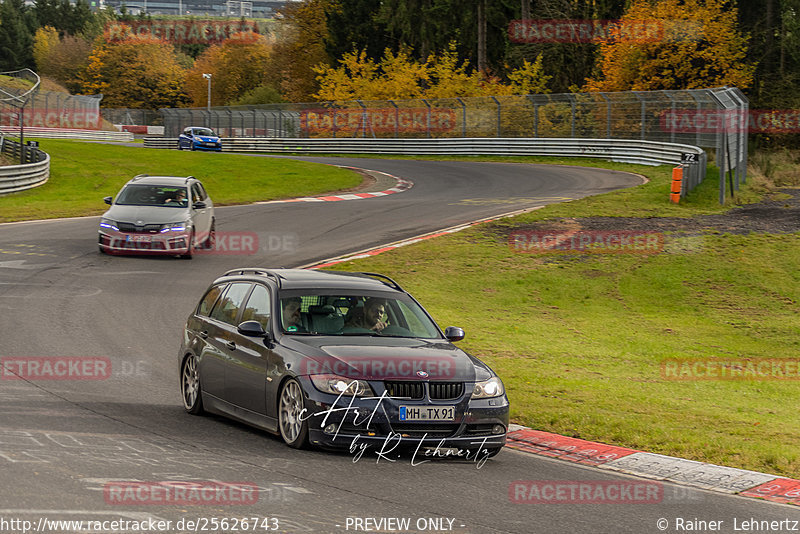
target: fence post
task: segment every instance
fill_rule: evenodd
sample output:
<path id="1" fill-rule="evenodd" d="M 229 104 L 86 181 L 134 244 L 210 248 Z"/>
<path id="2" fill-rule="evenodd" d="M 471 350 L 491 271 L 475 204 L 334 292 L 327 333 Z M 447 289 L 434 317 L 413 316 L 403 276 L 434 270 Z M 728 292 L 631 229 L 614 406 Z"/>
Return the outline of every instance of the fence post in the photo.
<path id="1" fill-rule="evenodd" d="M 395 129 L 394 136 L 395 138 L 399 138 L 399 109 L 396 103 L 392 100 L 388 100 L 388 101 L 394 108 L 395 112 L 394 131 Z"/>
<path id="2" fill-rule="evenodd" d="M 455 99 L 461 104 L 462 108 L 462 137 L 466 138 L 467 126 L 466 128 L 467 123 L 467 119 L 466 106 L 462 99 L 459 96 Z"/>
<path id="3" fill-rule="evenodd" d="M 491 96 L 492 100 L 497 104 L 497 127 L 496 125 L 497 132 L 497 136 L 498 138 L 502 137 L 501 130 L 501 105 L 500 103 L 495 96 Z"/>
<path id="4" fill-rule="evenodd" d="M 427 138 L 431 138 L 431 106 L 429 102 L 425 99 L 421 99 L 423 103 L 427 106 L 428 112 L 427 110 L 427 115 L 426 134 Z"/>

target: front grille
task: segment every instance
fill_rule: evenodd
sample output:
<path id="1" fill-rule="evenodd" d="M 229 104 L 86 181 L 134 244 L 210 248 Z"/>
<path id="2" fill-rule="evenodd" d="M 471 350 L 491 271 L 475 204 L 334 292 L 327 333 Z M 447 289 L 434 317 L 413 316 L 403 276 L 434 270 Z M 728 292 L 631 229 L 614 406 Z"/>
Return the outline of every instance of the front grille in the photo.
<path id="1" fill-rule="evenodd" d="M 132 223 L 119 222 L 117 226 L 120 232 L 131 233 L 159 233 L 161 229 L 161 224 L 150 224 L 146 225 L 138 226 Z"/>
<path id="2" fill-rule="evenodd" d="M 453 436 L 460 428 L 460 424 L 456 423 L 445 423 L 434 422 L 430 423 L 391 423 L 392 428 L 395 432 L 413 437 L 421 438 L 426 434 L 426 438 L 445 438 Z"/>
<path id="3" fill-rule="evenodd" d="M 424 390 L 423 383 L 418 381 L 385 381 L 384 383 L 387 393 L 390 397 L 394 397 L 416 399 L 422 399 L 424 395 Z"/>
<path id="4" fill-rule="evenodd" d="M 166 250 L 166 246 L 162 241 L 158 241 L 147 243 L 128 241 L 121 241 L 117 243 L 112 242 L 112 246 L 116 246 L 120 248 L 128 249 L 133 250 Z"/>
<path id="5" fill-rule="evenodd" d="M 459 399 L 462 395 L 464 390 L 464 386 L 462 382 L 431 382 L 429 385 L 429 394 L 431 399 L 442 400 Z"/>

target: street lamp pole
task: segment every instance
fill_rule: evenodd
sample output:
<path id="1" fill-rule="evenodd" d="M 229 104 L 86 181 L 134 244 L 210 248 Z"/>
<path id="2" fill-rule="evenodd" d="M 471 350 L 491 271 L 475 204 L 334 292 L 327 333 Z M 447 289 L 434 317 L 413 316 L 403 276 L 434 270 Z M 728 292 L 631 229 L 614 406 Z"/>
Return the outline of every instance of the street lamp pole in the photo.
<path id="1" fill-rule="evenodd" d="M 202 77 L 208 80 L 207 106 L 208 118 L 208 124 L 205 126 L 209 127 L 211 126 L 210 122 L 211 102 L 211 85 L 212 73 L 202 73 Z"/>
<path id="2" fill-rule="evenodd" d="M 211 107 L 211 84 L 212 74 L 208 73 L 204 73 L 202 74 L 203 78 L 204 78 L 208 80 L 208 90 L 207 107 L 207 111 L 211 112 L 210 111 Z"/>

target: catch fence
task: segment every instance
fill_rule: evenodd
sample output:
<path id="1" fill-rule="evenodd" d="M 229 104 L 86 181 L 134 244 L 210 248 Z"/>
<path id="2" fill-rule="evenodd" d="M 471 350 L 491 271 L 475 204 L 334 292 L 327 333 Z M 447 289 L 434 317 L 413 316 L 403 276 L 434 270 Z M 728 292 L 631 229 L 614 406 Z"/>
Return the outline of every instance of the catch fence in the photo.
<path id="1" fill-rule="evenodd" d="M 698 146 L 713 152 L 720 172 L 720 202 L 724 201 L 726 193 L 726 172 L 730 189 L 735 191 L 746 178 L 748 99 L 736 88 L 720 87 L 691 90 L 576 93 L 462 98 L 325 102 L 298 104 L 280 104 L 203 108 L 161 109 L 166 137 L 177 137 L 186 126 L 205 126 L 213 128 L 221 136 L 231 138 L 463 138 L 556 138 L 640 140 Z"/>

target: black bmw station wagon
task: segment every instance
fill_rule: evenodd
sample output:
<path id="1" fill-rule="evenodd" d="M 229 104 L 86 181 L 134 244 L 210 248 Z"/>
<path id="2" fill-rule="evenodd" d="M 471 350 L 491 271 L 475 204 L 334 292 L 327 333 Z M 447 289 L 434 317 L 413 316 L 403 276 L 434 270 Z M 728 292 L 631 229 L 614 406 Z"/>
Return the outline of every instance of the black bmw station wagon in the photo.
<path id="1" fill-rule="evenodd" d="M 206 411 L 222 414 L 279 435 L 289 446 L 299 448 L 311 443 L 324 448 L 349 449 L 355 446 L 396 447 L 488 457 L 495 455 L 505 444 L 510 408 L 502 381 L 487 365 L 453 345 L 464 337 L 463 329 L 448 326 L 443 333 L 420 304 L 393 280 L 380 274 L 291 269 L 242 268 L 229 271 L 212 283 L 186 323 L 179 355 L 180 389 L 185 409 L 193 415 Z"/>

